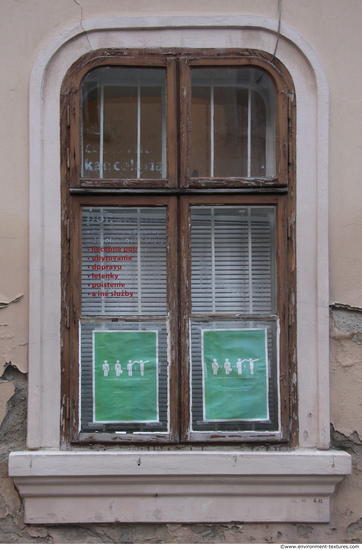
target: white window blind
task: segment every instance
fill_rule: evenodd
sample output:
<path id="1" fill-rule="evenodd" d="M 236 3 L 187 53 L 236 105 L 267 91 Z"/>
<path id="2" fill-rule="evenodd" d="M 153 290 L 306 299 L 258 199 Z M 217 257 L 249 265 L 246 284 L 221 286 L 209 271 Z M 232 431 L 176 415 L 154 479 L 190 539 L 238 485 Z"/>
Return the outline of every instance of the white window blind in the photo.
<path id="1" fill-rule="evenodd" d="M 279 397 L 278 393 L 279 367 L 279 319 L 276 313 L 276 281 L 275 206 L 192 206 L 191 211 L 191 279 L 192 315 L 190 325 L 191 347 L 191 412 L 193 432 L 270 432 L 279 431 Z M 205 388 L 208 376 L 220 385 L 220 395 L 214 387 L 213 401 L 226 408 L 228 399 L 222 389 L 227 387 L 236 409 L 256 411 L 256 415 L 246 412 L 242 419 L 234 418 L 232 410 L 228 410 L 229 420 L 212 421 L 205 418 Z M 258 369 L 251 371 L 247 358 L 242 355 L 244 370 L 237 373 L 236 361 L 248 337 L 255 331 L 265 335 L 265 367 L 257 382 L 252 380 Z M 212 373 L 209 363 L 205 364 L 204 335 L 209 331 L 220 340 L 217 370 Z M 224 362 L 237 352 L 229 372 L 224 371 Z M 240 335 L 240 343 L 234 342 L 231 347 L 229 337 L 233 332 Z M 258 399 L 263 403 L 261 419 L 257 418 L 260 408 L 254 406 Z M 233 379 L 238 386 L 232 391 Z M 237 378 L 228 377 L 232 371 Z M 263 390 L 257 388 L 259 383 L 263 385 Z M 257 366 L 260 358 L 255 356 Z"/>
<path id="2" fill-rule="evenodd" d="M 275 280 L 275 207 L 214 207 L 192 207 L 191 213 L 192 241 L 192 275 L 191 279 L 192 295 L 192 313 L 202 314 L 219 313 L 225 314 L 232 313 L 247 314 L 260 313 L 271 314 L 275 312 L 276 295 Z"/>
<path id="3" fill-rule="evenodd" d="M 167 432 L 169 428 L 168 345 L 166 274 L 166 207 L 149 208 L 145 207 L 82 207 L 82 313 L 80 323 L 80 385 L 80 413 L 81 432 L 115 432 L 132 434 L 152 432 Z M 153 377 L 156 388 L 153 396 L 155 421 L 95 421 L 95 367 L 103 377 L 102 363 L 95 365 L 94 334 L 99 333 L 115 335 L 113 348 L 117 348 L 117 333 L 122 341 L 127 341 L 127 337 L 139 332 L 157 334 L 156 358 L 146 356 L 141 343 L 138 347 L 131 344 L 129 350 L 122 348 L 116 358 L 114 350 L 105 348 L 103 360 L 112 357 L 113 361 L 109 361 L 109 372 L 104 372 L 104 383 L 108 382 L 110 410 L 122 412 L 122 400 L 139 399 L 139 407 L 133 404 L 133 410 L 147 408 L 142 396 L 147 390 L 147 365 L 152 358 L 157 366 L 157 375 Z M 131 398 L 126 387 L 132 382 L 134 389 L 139 383 L 140 393 L 134 390 Z M 133 362 L 133 374 L 128 373 L 127 364 L 129 360 Z M 118 373 L 115 364 L 118 357 L 122 358 Z M 146 360 L 141 374 L 140 359 Z"/>

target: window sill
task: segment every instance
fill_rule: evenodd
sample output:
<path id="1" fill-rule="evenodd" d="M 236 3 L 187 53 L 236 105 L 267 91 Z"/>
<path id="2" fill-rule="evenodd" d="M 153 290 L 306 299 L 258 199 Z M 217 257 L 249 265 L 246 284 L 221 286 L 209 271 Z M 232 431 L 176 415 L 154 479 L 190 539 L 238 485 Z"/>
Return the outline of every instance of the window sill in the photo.
<path id="1" fill-rule="evenodd" d="M 330 522 L 330 498 L 338 482 L 351 472 L 351 456 L 342 451 L 319 451 L 310 449 L 281 452 L 199 451 L 122 452 L 118 451 L 27 451 L 10 453 L 9 472 L 25 501 L 25 523 L 63 523 L 114 522 L 184 522 L 188 523 L 203 522 Z"/>

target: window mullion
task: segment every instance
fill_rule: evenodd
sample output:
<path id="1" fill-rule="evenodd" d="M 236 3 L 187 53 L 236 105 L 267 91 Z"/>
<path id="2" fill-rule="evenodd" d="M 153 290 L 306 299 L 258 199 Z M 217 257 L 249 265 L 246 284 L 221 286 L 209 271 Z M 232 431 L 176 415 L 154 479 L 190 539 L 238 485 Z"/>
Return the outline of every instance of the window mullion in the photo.
<path id="1" fill-rule="evenodd" d="M 102 207 L 100 210 L 101 215 L 100 228 L 100 246 L 102 250 L 101 249 L 100 255 L 102 259 L 102 264 L 104 260 L 104 210 Z M 101 312 L 103 316 L 105 313 L 105 298 L 103 295 L 101 298 Z"/>
<path id="2" fill-rule="evenodd" d="M 215 254 L 215 220 L 214 207 L 212 207 L 211 210 L 211 247 L 212 269 L 212 312 L 215 313 L 216 311 L 216 305 L 215 301 L 216 287 L 215 289 L 216 281 L 216 275 L 215 271 L 216 267 Z"/>
<path id="3" fill-rule="evenodd" d="M 166 102 L 165 93 L 162 93 L 161 107 L 162 111 L 162 178 L 167 178 L 167 132 L 166 109 Z"/>

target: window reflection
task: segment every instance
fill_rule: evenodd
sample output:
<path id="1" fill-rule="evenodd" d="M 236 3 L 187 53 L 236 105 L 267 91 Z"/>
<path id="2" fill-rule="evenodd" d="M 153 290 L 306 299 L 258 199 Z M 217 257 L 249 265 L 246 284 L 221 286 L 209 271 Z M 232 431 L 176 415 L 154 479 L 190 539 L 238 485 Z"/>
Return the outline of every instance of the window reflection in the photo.
<path id="1" fill-rule="evenodd" d="M 273 176 L 275 171 L 275 95 L 271 79 L 261 70 L 244 68 L 232 69 L 203 69 L 192 69 L 191 146 L 191 177 L 260 177 Z"/>
<path id="2" fill-rule="evenodd" d="M 133 179 L 157 179 L 166 178 L 165 84 L 165 69 L 105 67 L 90 72 L 85 79 L 83 86 L 82 176 L 88 178 Z"/>

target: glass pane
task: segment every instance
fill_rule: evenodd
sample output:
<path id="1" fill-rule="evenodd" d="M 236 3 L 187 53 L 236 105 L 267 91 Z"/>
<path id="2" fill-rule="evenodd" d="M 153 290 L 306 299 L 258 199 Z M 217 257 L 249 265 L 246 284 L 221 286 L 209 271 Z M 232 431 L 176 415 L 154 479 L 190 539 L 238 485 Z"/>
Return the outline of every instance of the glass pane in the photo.
<path id="1" fill-rule="evenodd" d="M 194 85 L 192 89 L 192 102 L 191 109 L 192 131 L 191 137 L 192 141 L 191 152 L 191 177 L 204 177 L 209 175 L 209 170 L 211 159 L 211 147 L 210 143 L 211 129 L 210 114 L 211 116 L 210 103 L 210 87 L 198 86 Z"/>
<path id="2" fill-rule="evenodd" d="M 238 175 L 243 176 L 248 176 L 248 145 L 247 141 L 248 135 L 248 90 L 229 87 L 218 87 L 214 86 L 214 93 L 214 176 L 230 177 Z"/>
<path id="3" fill-rule="evenodd" d="M 103 174 L 102 178 L 137 178 L 137 115 L 138 107 L 137 103 L 138 93 L 137 87 L 131 86 L 123 87 L 115 85 L 109 86 L 104 85 L 103 92 L 104 101 L 103 110 Z"/>
<path id="4" fill-rule="evenodd" d="M 166 207 L 148 208 L 100 207 L 83 207 L 82 212 L 82 315 L 163 315 L 167 313 L 166 270 Z"/>
<path id="5" fill-rule="evenodd" d="M 89 321 L 82 320 L 80 334 L 81 369 L 81 391 L 80 395 L 81 427 L 82 432 L 119 432 L 124 433 L 147 432 L 166 432 L 168 428 L 168 385 L 167 328 L 165 322 L 116 322 L 96 320 Z"/>
<path id="6" fill-rule="evenodd" d="M 143 86 L 141 89 L 141 125 L 140 129 L 141 141 L 140 159 L 141 161 L 141 170 L 140 177 L 146 179 L 150 179 L 166 177 L 162 175 L 162 159 L 164 154 L 163 149 L 164 144 L 162 138 L 165 134 L 163 126 L 165 122 L 162 115 L 163 109 L 162 100 L 163 102 L 163 94 L 162 87 L 150 86 Z"/>
<path id="7" fill-rule="evenodd" d="M 275 231 L 275 207 L 237 206 L 228 207 L 218 206 L 213 207 L 195 206 L 191 208 L 191 284 L 192 314 L 210 314 L 214 313 L 227 314 L 276 314 L 276 282 Z"/>
<path id="8" fill-rule="evenodd" d="M 269 76 L 261 70 L 246 68 L 229 69 L 225 68 L 218 69 L 194 68 L 191 73 L 192 90 L 191 163 L 191 177 L 254 177 L 273 176 L 275 172 L 275 92 Z"/>
<path id="9" fill-rule="evenodd" d="M 84 177 L 100 178 L 100 167 L 99 163 L 100 159 L 100 89 L 97 87 L 90 88 L 87 94 L 84 88 L 83 98 L 85 94 L 86 98 L 83 101 L 83 157 L 82 172 Z"/>
<path id="10" fill-rule="evenodd" d="M 191 322 L 191 346 L 192 386 L 191 409 L 193 431 L 221 431 L 226 432 L 249 431 L 277 431 L 279 426 L 278 389 L 279 370 L 278 361 L 278 342 L 279 334 L 278 321 L 225 320 L 227 321 Z"/>
<path id="11" fill-rule="evenodd" d="M 166 177 L 166 134 L 165 111 L 165 68 L 145 68 L 106 67 L 93 70 L 86 76 L 83 86 L 83 137 L 82 150 L 83 154 L 82 177 L 121 179 L 137 178 L 158 179 Z"/>

